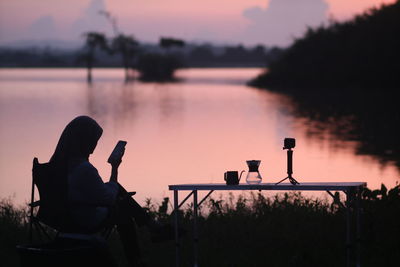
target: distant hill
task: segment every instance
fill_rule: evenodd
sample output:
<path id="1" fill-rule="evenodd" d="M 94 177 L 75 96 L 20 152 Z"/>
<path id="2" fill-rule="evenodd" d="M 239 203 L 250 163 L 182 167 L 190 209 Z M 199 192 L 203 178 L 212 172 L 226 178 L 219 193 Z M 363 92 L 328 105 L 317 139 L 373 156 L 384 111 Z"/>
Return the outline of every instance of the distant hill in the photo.
<path id="1" fill-rule="evenodd" d="M 282 50 L 276 47 L 271 48 L 262 46 L 246 47 L 239 44 L 234 45 L 197 44 L 189 43 L 182 47 L 178 47 L 168 48 L 168 52 L 157 44 L 145 43 L 141 43 L 139 53 L 166 53 L 173 54 L 180 58 L 184 67 L 265 67 L 269 61 L 275 58 L 280 54 Z M 86 67 L 86 63 L 82 59 L 82 55 L 85 53 L 83 40 L 79 43 L 55 40 L 31 41 L 28 40 L 15 42 L 0 46 L 0 68 L 19 67 Z M 118 54 L 105 53 L 104 51 L 96 51 L 96 58 L 95 67 L 122 67 L 121 61 Z"/>
<path id="2" fill-rule="evenodd" d="M 82 45 L 82 41 L 76 41 L 52 39 L 47 39 L 49 40 L 22 40 L 9 42 L 5 42 L 0 44 L 0 47 L 4 47 L 16 49 L 24 49 L 35 48 L 40 49 L 49 48 L 59 50 L 74 50 L 79 49 Z"/>
<path id="3" fill-rule="evenodd" d="M 379 8 L 373 8 L 345 22 L 331 22 L 329 26 L 321 26 L 317 28 L 310 28 L 304 36 L 296 41 L 282 53 L 278 60 L 270 64 L 268 71 L 253 80 L 251 84 L 258 87 L 279 88 L 290 90 L 297 90 L 294 88 L 301 88 L 305 90 L 332 88 L 336 90 L 346 90 L 350 88 L 359 89 L 400 89 L 400 0 L 393 4 L 383 5 Z"/>

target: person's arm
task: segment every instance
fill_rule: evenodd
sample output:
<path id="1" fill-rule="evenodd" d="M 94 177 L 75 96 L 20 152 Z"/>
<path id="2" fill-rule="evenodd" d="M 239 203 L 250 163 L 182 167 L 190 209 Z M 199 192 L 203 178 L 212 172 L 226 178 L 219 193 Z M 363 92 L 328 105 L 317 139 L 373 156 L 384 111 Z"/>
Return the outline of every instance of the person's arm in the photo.
<path id="1" fill-rule="evenodd" d="M 112 166 L 111 173 L 109 181 L 117 183 L 118 181 L 118 168 L 122 161 L 122 157 L 124 154 L 125 149 L 123 149 L 121 154 L 118 160 L 116 160 L 112 162 L 110 162 L 111 166 Z"/>
<path id="2" fill-rule="evenodd" d="M 114 204 L 119 189 L 117 182 L 112 182 L 104 183 L 99 174 L 96 168 L 88 162 L 84 162 L 75 168 L 69 175 L 69 200 L 73 203 L 101 206 L 109 206 Z M 119 167 L 115 165 L 116 169 Z"/>
<path id="3" fill-rule="evenodd" d="M 111 174 L 110 177 L 109 181 L 112 182 L 113 182 L 117 183 L 118 181 L 118 170 L 119 164 L 117 165 L 112 164 Z"/>

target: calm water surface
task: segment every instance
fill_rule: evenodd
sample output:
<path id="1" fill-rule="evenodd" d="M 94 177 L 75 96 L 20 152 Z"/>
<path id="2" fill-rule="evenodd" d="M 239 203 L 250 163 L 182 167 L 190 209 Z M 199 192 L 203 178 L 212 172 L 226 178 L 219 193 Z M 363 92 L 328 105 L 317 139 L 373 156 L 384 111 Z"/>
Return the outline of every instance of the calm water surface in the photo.
<path id="1" fill-rule="evenodd" d="M 76 116 L 84 114 L 93 117 L 103 126 L 104 132 L 91 159 L 105 181 L 109 178 L 110 166 L 105 162 L 118 139 L 128 140 L 125 156 L 120 169 L 120 181 L 128 190 L 137 191 L 137 199 L 141 202 L 150 197 L 158 202 L 164 197 L 169 197 L 168 184 L 189 183 L 210 183 L 223 182 L 223 173 L 227 170 L 241 170 L 246 168 L 245 159 L 262 159 L 260 169 L 264 182 L 275 182 L 286 176 L 286 152 L 281 149 L 284 137 L 295 137 L 297 142 L 294 154 L 294 175 L 300 182 L 321 181 L 366 181 L 371 188 L 378 188 L 382 182 L 391 188 L 398 180 L 400 174 L 394 165 L 380 165 L 376 159 L 368 156 L 355 155 L 356 142 L 342 142 L 329 135 L 311 139 L 309 133 L 313 131 L 313 122 L 293 116 L 293 105 L 290 99 L 282 95 L 245 86 L 245 82 L 259 73 L 260 69 L 189 69 L 177 73 L 183 82 L 161 84 L 136 82 L 128 84 L 123 84 L 123 71 L 118 69 L 103 69 L 94 71 L 94 84 L 88 85 L 85 81 L 85 69 L 2 69 L 0 75 L 0 197 L 11 197 L 18 203 L 23 203 L 29 199 L 32 159 L 37 156 L 42 163 L 48 161 L 53 152 L 59 137 L 66 124 Z"/>

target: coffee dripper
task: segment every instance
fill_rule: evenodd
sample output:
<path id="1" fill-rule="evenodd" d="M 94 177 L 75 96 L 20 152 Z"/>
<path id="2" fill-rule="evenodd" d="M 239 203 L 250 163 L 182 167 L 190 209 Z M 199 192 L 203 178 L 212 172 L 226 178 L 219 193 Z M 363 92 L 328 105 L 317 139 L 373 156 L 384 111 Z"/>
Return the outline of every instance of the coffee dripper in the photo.
<path id="1" fill-rule="evenodd" d="M 248 166 L 249 170 L 247 174 L 246 179 L 247 184 L 257 184 L 261 183 L 262 179 L 258 169 L 261 162 L 261 160 L 248 160 L 246 162 Z"/>

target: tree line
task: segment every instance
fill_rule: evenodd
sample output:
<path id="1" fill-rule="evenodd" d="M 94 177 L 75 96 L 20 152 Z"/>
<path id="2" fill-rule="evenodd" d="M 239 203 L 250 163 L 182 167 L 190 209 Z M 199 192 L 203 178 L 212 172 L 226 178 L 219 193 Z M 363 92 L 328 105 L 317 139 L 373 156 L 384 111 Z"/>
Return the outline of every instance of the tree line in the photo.
<path id="1" fill-rule="evenodd" d="M 81 48 L 68 50 L 48 47 L 42 48 L 12 48 L 6 47 L 0 48 L 0 67 L 49 67 L 53 68 L 62 67 L 86 67 L 88 71 L 87 80 L 92 81 L 92 67 L 124 67 L 126 80 L 132 80 L 136 69 L 140 74 L 139 78 L 145 80 L 165 80 L 173 78 L 174 71 L 178 68 L 203 67 L 264 67 L 281 53 L 282 49 L 275 47 L 271 48 L 258 45 L 251 47 L 246 47 L 242 45 L 218 45 L 205 43 L 201 44 L 188 43 L 179 39 L 162 37 L 157 44 L 141 43 L 132 36 L 123 34 L 116 34 L 114 38 L 109 38 L 101 33 L 93 32 L 83 34 L 84 44 Z"/>
<path id="2" fill-rule="evenodd" d="M 400 1 L 398 0 L 393 4 L 383 5 L 379 8 L 372 8 L 348 21 L 343 22 L 331 21 L 328 26 L 323 25 L 315 28 L 309 28 L 305 35 L 297 40 L 287 49 L 281 55 L 276 61 L 270 64 L 268 71 L 254 80 L 252 84 L 259 87 L 264 87 L 297 88 L 305 90 L 328 88 L 336 90 L 361 89 L 370 89 L 385 88 L 387 92 L 390 89 L 398 89 L 400 85 L 400 75 L 398 75 L 400 58 L 400 13 Z"/>
<path id="3" fill-rule="evenodd" d="M 360 142 L 356 149 L 357 154 L 375 155 L 383 164 L 393 162 L 400 167 L 400 142 L 399 135 L 400 111 L 398 104 L 400 89 L 400 37 L 400 0 L 394 3 L 382 6 L 378 8 L 372 8 L 348 21 L 342 22 L 333 21 L 328 25 L 309 29 L 305 35 L 294 42 L 292 46 L 282 52 L 276 60 L 271 63 L 268 70 L 250 82 L 251 85 L 285 93 L 291 95 L 295 101 L 293 112 L 294 116 L 305 117 L 318 124 L 316 128 L 322 134 L 327 132 L 332 133 L 335 139 Z M 314 130 L 313 138 L 321 137 L 316 135 Z"/>

